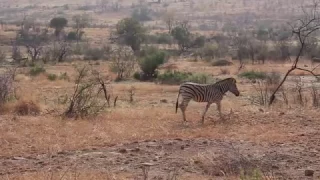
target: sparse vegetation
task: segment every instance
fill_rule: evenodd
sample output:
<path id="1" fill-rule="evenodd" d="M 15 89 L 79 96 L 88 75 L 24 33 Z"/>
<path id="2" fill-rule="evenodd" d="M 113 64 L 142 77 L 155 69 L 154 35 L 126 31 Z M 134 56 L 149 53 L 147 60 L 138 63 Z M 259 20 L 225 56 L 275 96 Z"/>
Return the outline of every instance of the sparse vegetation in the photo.
<path id="1" fill-rule="evenodd" d="M 267 74 L 264 72 L 251 71 L 247 71 L 245 72 L 244 72 L 240 74 L 239 73 L 239 77 L 246 78 L 252 80 L 262 79 L 263 80 L 267 78 Z"/>
<path id="2" fill-rule="evenodd" d="M 233 63 L 228 61 L 224 59 L 219 59 L 221 60 L 217 60 L 212 62 L 212 66 L 229 66 L 233 64 Z"/>
<path id="3" fill-rule="evenodd" d="M 212 78 L 206 74 L 196 73 L 197 74 L 183 72 L 175 71 L 173 72 L 166 72 L 162 74 L 159 74 L 157 78 L 157 82 L 161 84 L 176 84 L 178 85 L 184 82 L 191 82 L 205 84 L 212 82 Z"/>
<path id="4" fill-rule="evenodd" d="M 266 0 L 190 1 L 136 0 L 99 0 L 93 1 L 83 0 L 74 2 L 27 0 L 19 1 L 1 0 L 0 5 L 0 153 L 0 179 L 127 179 L 164 179 L 168 180 L 183 179 L 278 179 L 284 175 L 285 179 L 304 179 L 308 176 L 316 176 L 320 167 L 313 150 L 319 149 L 319 122 L 319 81 L 317 77 L 320 73 L 318 0 L 282 0 L 274 1 Z M 213 104 L 208 111 L 208 116 L 212 121 L 200 126 L 195 122 L 204 105 L 190 104 L 190 121 L 182 125 L 174 111 L 179 85 L 186 81 L 205 84 L 229 77 L 235 77 L 241 95 L 237 97 L 228 92 L 222 101 L 224 121 L 217 118 L 217 106 Z M 243 154 L 231 152 L 232 148 L 243 150 Z M 7 68 L 16 69 L 15 73 L 8 72 Z M 73 65 L 86 68 L 74 69 Z M 73 117 L 82 119 L 72 122 Z M 294 18 L 299 21 L 290 23 Z M 268 106 L 273 99 L 274 105 Z M 144 171 L 137 171 L 140 166 Z"/>
<path id="5" fill-rule="evenodd" d="M 31 68 L 29 72 L 30 75 L 32 76 L 36 76 L 42 73 L 46 72 L 46 71 L 43 67 L 37 66 L 35 66 Z"/>
<path id="6" fill-rule="evenodd" d="M 53 81 L 54 81 L 59 77 L 55 74 L 48 74 L 47 76 L 48 80 Z"/>
<path id="7" fill-rule="evenodd" d="M 90 71 L 88 68 L 84 67 L 77 69 L 77 73 L 78 73 L 75 81 L 75 85 L 73 93 L 70 97 L 71 97 L 67 104 L 68 105 L 63 115 L 69 118 L 83 118 L 92 115 L 97 115 L 97 113 L 101 111 L 106 107 L 107 103 L 102 101 L 98 98 L 102 93 L 103 91 L 99 90 L 101 85 L 94 76 L 94 72 Z"/>
<path id="8" fill-rule="evenodd" d="M 145 48 L 141 53 L 141 57 L 139 61 L 139 64 L 140 68 L 142 71 L 143 73 L 141 78 L 140 76 L 140 80 L 149 80 L 157 77 L 157 73 L 156 70 L 158 67 L 160 65 L 164 63 L 167 57 L 166 56 L 165 52 L 153 47 L 149 47 L 151 48 Z"/>

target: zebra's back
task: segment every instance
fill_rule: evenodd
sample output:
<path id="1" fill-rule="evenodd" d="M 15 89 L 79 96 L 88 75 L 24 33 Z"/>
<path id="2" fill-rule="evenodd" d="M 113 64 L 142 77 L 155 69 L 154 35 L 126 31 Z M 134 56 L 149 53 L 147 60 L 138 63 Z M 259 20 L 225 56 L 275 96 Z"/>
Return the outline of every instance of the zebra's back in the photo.
<path id="1" fill-rule="evenodd" d="M 192 99 L 197 102 L 205 102 L 214 101 L 218 99 L 221 99 L 222 96 L 218 88 L 209 84 L 201 84 L 189 82 L 187 82 L 180 85 L 179 93 L 181 94 L 184 99 Z"/>

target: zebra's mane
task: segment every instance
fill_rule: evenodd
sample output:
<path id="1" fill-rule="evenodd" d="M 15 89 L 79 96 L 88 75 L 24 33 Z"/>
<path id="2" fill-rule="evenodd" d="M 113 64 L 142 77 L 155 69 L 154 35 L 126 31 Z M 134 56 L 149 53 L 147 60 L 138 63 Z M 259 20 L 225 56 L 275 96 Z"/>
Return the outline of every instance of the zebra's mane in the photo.
<path id="1" fill-rule="evenodd" d="M 220 84 L 224 83 L 228 81 L 234 81 L 232 82 L 236 83 L 236 80 L 233 78 L 228 78 L 221 80 L 215 83 L 216 84 Z"/>

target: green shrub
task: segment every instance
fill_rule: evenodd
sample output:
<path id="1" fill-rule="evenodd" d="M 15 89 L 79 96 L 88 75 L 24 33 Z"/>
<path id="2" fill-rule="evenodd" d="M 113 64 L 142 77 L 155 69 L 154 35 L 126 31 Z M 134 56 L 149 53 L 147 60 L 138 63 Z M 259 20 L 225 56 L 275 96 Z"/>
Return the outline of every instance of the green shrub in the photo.
<path id="1" fill-rule="evenodd" d="M 228 61 L 224 59 L 222 59 L 212 62 L 212 66 L 229 66 L 233 64 L 233 63 Z"/>
<path id="2" fill-rule="evenodd" d="M 173 44 L 173 38 L 170 34 L 164 33 L 160 33 L 162 34 L 159 34 L 157 41 L 158 44 Z"/>
<path id="3" fill-rule="evenodd" d="M 55 81 L 57 79 L 57 75 L 55 74 L 48 74 L 47 76 L 48 80 L 53 81 Z"/>
<path id="4" fill-rule="evenodd" d="M 42 67 L 34 66 L 36 67 L 32 67 L 29 72 L 30 75 L 32 76 L 36 76 L 40 74 L 45 72 L 46 70 Z"/>
<path id="5" fill-rule="evenodd" d="M 65 71 L 64 73 L 60 74 L 59 79 L 62 80 L 68 80 L 69 82 L 70 79 L 67 73 Z"/>
<path id="6" fill-rule="evenodd" d="M 246 72 L 244 72 L 239 75 L 239 77 L 246 78 L 251 80 L 260 79 L 265 79 L 267 78 L 267 74 L 264 72 L 248 71 Z"/>
<path id="7" fill-rule="evenodd" d="M 156 70 L 159 66 L 165 62 L 167 56 L 166 53 L 158 49 L 153 47 L 148 47 L 150 48 L 145 49 L 142 51 L 141 52 L 141 58 L 139 62 L 140 67 L 144 75 L 144 77 L 143 79 L 147 80 L 149 79 L 156 78 Z"/>
<path id="8" fill-rule="evenodd" d="M 212 81 L 212 78 L 210 77 L 206 74 L 194 74 L 187 72 L 180 72 L 177 71 L 173 72 L 166 72 L 162 74 L 158 75 L 157 79 L 157 83 L 158 82 L 162 84 L 180 84 L 184 82 L 191 82 L 204 84 L 209 83 Z"/>
<path id="9" fill-rule="evenodd" d="M 77 33 L 73 31 L 69 32 L 67 36 L 67 40 L 73 41 L 71 40 L 77 40 Z"/>
<path id="10" fill-rule="evenodd" d="M 105 52 L 104 48 L 88 48 L 90 49 L 86 50 L 84 58 L 84 60 L 99 60 L 104 58 Z"/>
<path id="11" fill-rule="evenodd" d="M 141 79 L 140 74 L 140 72 L 136 72 L 133 74 L 133 78 L 137 80 L 140 80 Z"/>

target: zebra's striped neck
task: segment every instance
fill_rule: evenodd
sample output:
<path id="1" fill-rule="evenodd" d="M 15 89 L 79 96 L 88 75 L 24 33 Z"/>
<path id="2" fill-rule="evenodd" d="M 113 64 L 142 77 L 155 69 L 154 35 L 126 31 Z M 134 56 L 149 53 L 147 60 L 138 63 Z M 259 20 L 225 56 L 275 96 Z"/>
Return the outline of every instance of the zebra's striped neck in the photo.
<path id="1" fill-rule="evenodd" d="M 220 81 L 214 84 L 212 84 L 212 86 L 219 89 L 222 94 L 224 94 L 229 90 L 229 86 L 230 82 L 225 80 L 221 81 Z"/>

